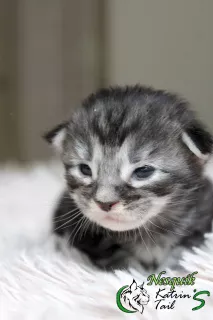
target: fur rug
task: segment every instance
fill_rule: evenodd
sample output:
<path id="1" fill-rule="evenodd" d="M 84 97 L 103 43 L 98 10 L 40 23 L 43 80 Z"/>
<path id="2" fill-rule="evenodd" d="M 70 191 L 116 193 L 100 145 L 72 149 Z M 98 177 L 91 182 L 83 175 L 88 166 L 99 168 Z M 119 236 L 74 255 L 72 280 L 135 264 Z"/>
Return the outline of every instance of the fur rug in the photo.
<path id="1" fill-rule="evenodd" d="M 47 165 L 37 164 L 27 168 L 18 168 L 14 166 L 8 166 L 0 169 L 0 319 L 7 320 L 23 320 L 28 319 L 32 320 L 85 319 L 172 319 L 212 319 L 213 307 L 213 233 L 206 235 L 206 242 L 202 248 L 194 249 L 194 253 L 184 252 L 181 264 L 185 270 L 167 270 L 168 276 L 185 275 L 197 271 L 195 287 L 177 287 L 176 292 L 193 295 L 194 288 L 198 291 L 207 289 L 211 295 L 203 298 L 206 302 L 204 307 L 196 311 L 191 310 L 200 303 L 192 299 L 176 299 L 175 308 L 170 310 L 157 308 L 155 300 L 156 293 L 160 286 L 147 286 L 147 277 L 139 267 L 133 267 L 130 271 L 118 270 L 113 273 L 102 272 L 93 267 L 85 257 L 74 249 L 68 250 L 65 242 L 61 243 L 63 251 L 57 249 L 56 242 L 61 241 L 50 235 L 52 213 L 57 200 L 63 188 L 63 175 L 60 167 L 54 163 L 48 163 Z M 116 293 L 120 287 L 131 284 L 134 278 L 140 284 L 145 281 L 145 286 L 150 296 L 150 302 L 145 306 L 143 314 L 138 313 L 128 314 L 118 309 L 116 302 Z M 165 304 L 171 303 L 173 299 L 165 299 Z"/>

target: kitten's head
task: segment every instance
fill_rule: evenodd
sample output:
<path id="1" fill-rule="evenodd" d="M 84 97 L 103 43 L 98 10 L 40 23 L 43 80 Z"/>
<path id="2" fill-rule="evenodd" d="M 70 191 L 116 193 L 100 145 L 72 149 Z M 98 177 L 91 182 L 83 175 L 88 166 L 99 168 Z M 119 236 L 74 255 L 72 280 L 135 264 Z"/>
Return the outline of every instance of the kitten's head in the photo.
<path id="1" fill-rule="evenodd" d="M 181 212 L 186 202 L 192 201 L 193 191 L 202 183 L 203 165 L 212 149 L 212 140 L 210 134 L 195 119 L 194 114 L 188 107 L 188 103 L 184 100 L 175 95 L 145 87 L 135 86 L 130 87 L 103 89 L 89 96 L 73 114 L 71 120 L 60 125 L 46 135 L 46 139 L 59 150 L 65 167 L 67 184 L 70 194 L 84 215 L 97 224 L 109 229 L 117 231 L 131 230 L 140 227 L 164 212 L 175 214 L 175 209 Z"/>

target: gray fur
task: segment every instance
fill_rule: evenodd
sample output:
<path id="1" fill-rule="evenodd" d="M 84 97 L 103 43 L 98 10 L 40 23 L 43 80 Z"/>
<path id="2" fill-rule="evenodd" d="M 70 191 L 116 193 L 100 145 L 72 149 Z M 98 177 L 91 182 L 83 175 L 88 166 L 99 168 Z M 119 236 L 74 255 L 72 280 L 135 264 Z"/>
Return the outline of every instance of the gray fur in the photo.
<path id="1" fill-rule="evenodd" d="M 177 252 L 180 247 L 190 247 L 202 243 L 204 232 L 210 230 L 213 213 L 213 193 L 212 186 L 203 174 L 205 161 L 192 152 L 183 141 L 182 136 L 186 132 L 195 147 L 205 157 L 212 152 L 212 139 L 210 134 L 196 119 L 187 102 L 176 95 L 167 92 L 139 86 L 131 87 L 118 87 L 100 90 L 83 101 L 82 106 L 76 110 L 69 121 L 58 127 L 46 135 L 47 141 L 52 142 L 60 131 L 64 130 L 61 142 L 61 157 L 65 167 L 67 187 L 57 210 L 54 226 L 58 233 L 69 236 L 70 243 L 87 253 L 94 262 L 102 267 L 126 267 L 131 259 L 136 258 L 147 268 L 156 268 L 172 256 L 173 251 Z M 138 182 L 130 171 L 145 165 L 156 167 L 156 173 L 153 178 Z M 106 202 L 120 202 L 109 212 L 104 212 L 97 206 L 95 201 Z M 89 164 L 92 170 L 92 177 L 85 177 L 78 171 L 81 163 Z M 106 220 L 108 216 L 118 219 L 118 222 Z"/>

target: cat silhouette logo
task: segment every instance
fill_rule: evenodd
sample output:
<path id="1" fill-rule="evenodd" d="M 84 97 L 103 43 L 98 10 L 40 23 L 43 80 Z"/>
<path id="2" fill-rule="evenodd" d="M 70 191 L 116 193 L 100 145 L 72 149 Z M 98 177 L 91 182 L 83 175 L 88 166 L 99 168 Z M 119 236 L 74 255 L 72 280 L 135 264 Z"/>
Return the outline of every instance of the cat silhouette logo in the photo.
<path id="1" fill-rule="evenodd" d="M 119 289 L 116 296 L 116 300 L 118 308 L 122 311 L 126 313 L 132 313 L 139 312 L 142 314 L 144 310 L 144 305 L 147 305 L 150 299 L 150 297 L 147 292 L 143 287 L 144 283 L 140 286 L 139 287 L 134 279 L 132 283 L 130 286 L 126 285 Z"/>

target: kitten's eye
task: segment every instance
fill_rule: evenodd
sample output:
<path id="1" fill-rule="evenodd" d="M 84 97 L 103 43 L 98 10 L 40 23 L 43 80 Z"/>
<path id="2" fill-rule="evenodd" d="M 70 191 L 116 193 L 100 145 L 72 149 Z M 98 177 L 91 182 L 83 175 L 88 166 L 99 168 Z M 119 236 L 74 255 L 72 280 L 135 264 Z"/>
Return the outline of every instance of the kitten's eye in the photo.
<path id="1" fill-rule="evenodd" d="M 86 164 L 81 164 L 80 163 L 79 168 L 82 174 L 84 174 L 86 176 L 90 176 L 91 177 L 92 176 L 92 172 L 90 167 Z"/>
<path id="2" fill-rule="evenodd" d="M 138 179 L 145 179 L 149 177 L 154 173 L 155 169 L 154 167 L 150 166 L 142 166 L 144 167 L 137 168 L 133 173 L 133 177 L 137 178 Z"/>

